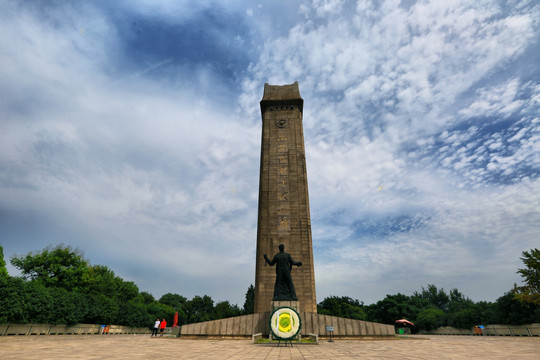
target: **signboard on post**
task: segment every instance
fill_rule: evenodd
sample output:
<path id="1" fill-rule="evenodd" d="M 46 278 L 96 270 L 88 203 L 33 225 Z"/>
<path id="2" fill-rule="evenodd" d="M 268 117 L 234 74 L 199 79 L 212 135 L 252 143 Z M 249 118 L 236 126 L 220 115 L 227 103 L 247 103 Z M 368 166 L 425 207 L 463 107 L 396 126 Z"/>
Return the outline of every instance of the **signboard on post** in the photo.
<path id="1" fill-rule="evenodd" d="M 333 342 L 332 338 L 332 334 L 334 331 L 334 327 L 332 326 L 326 325 L 326 332 L 329 332 L 330 334 L 330 338 L 329 342 Z"/>

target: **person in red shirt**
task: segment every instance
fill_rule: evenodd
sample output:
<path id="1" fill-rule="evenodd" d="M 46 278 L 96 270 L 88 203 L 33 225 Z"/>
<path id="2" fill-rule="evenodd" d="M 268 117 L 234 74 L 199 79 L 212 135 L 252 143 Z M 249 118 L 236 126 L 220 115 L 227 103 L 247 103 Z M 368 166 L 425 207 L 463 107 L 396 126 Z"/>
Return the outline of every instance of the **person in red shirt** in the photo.
<path id="1" fill-rule="evenodd" d="M 167 323 L 165 319 L 163 319 L 160 324 L 160 335 L 162 338 Z"/>

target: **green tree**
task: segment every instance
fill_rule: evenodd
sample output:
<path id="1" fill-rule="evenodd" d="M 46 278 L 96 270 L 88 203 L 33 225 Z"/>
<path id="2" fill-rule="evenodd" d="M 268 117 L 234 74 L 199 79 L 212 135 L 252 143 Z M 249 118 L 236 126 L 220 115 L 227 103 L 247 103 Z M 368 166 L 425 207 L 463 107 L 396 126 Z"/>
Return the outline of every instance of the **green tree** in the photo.
<path id="1" fill-rule="evenodd" d="M 359 301 L 346 296 L 343 297 L 332 296 L 325 298 L 322 302 L 317 305 L 318 311 L 320 314 L 324 314 L 334 316 L 346 318 L 362 320 L 366 320 L 367 316 L 364 310 L 364 305 Z"/>
<path id="2" fill-rule="evenodd" d="M 62 288 L 47 288 L 53 300 L 53 306 L 51 310 L 50 317 L 51 318 L 50 323 L 55 324 L 66 324 L 70 325 L 80 323 L 88 322 L 87 319 L 91 305 L 87 294 L 78 292 L 70 292 Z"/>
<path id="3" fill-rule="evenodd" d="M 182 309 L 183 307 L 186 303 L 188 301 L 186 297 L 185 297 L 178 294 L 168 293 L 164 295 L 159 299 L 160 304 L 161 303 L 166 304 L 172 307 L 173 309 L 178 310 Z"/>
<path id="4" fill-rule="evenodd" d="M 25 322 L 49 323 L 54 321 L 51 317 L 54 307 L 54 300 L 49 291 L 50 290 L 40 283 L 34 282 L 29 282 L 25 288 L 26 290 L 24 294 L 24 306 Z"/>
<path id="5" fill-rule="evenodd" d="M 6 263 L 4 259 L 4 255 L 2 246 L 0 244 L 0 278 L 6 278 L 9 276 L 8 273 L 6 266 Z"/>
<path id="6" fill-rule="evenodd" d="M 483 324 L 495 324 L 499 323 L 496 317 L 496 304 L 492 302 L 481 301 L 474 304 L 476 309 L 479 314 L 480 318 L 478 325 Z"/>
<path id="7" fill-rule="evenodd" d="M 139 289 L 135 283 L 131 281 L 125 281 L 119 277 L 115 277 L 116 290 L 113 294 L 114 297 L 118 302 L 123 303 L 127 302 L 136 298 L 139 293 Z"/>
<path id="8" fill-rule="evenodd" d="M 244 314 L 252 314 L 254 313 L 255 295 L 255 289 L 254 287 L 251 283 L 245 295 L 245 300 L 243 308 Z"/>
<path id="9" fill-rule="evenodd" d="M 203 297 L 199 296 L 192 297 L 192 300 L 188 301 L 185 306 L 185 310 L 187 318 L 187 323 L 194 323 L 213 320 L 215 319 L 214 307 L 214 303 L 211 297 L 204 295 Z"/>
<path id="10" fill-rule="evenodd" d="M 522 277 L 525 284 L 519 287 L 515 286 L 515 294 L 518 299 L 524 302 L 540 305 L 540 250 L 536 248 L 530 250 L 530 252 L 524 251 L 523 250 L 521 259 L 526 267 L 517 271 Z"/>
<path id="11" fill-rule="evenodd" d="M 174 319 L 175 309 L 169 305 L 165 304 L 156 301 L 147 305 L 147 311 L 149 315 L 151 325 L 157 319 L 155 318 L 164 319 L 167 321 L 172 323 L 173 319 Z M 179 323 L 183 324 L 187 323 L 186 316 L 182 316 L 181 317 L 179 313 Z"/>
<path id="12" fill-rule="evenodd" d="M 59 245 L 53 248 L 49 247 L 38 253 L 29 252 L 26 256 L 14 257 L 11 260 L 11 264 L 20 270 L 24 279 L 37 281 L 47 287 L 60 287 L 70 291 L 84 288 L 85 282 L 87 278 L 89 267 L 88 263 L 84 258 L 82 252 L 75 250 L 68 246 Z"/>
<path id="13" fill-rule="evenodd" d="M 6 279 L 0 279 L 0 323 L 20 323 L 25 322 L 26 317 L 24 307 L 24 295 L 27 284 L 23 279 L 13 277 Z"/>
<path id="14" fill-rule="evenodd" d="M 518 300 L 513 289 L 499 298 L 497 299 L 495 309 L 495 318 L 499 324 L 519 325 L 540 322 L 540 307 L 532 303 L 525 302 Z"/>
<path id="15" fill-rule="evenodd" d="M 444 320 L 445 314 L 443 310 L 436 308 L 428 308 L 423 310 L 418 314 L 416 318 L 415 325 L 418 329 L 425 330 L 429 331 L 438 328 L 444 324 Z"/>
<path id="16" fill-rule="evenodd" d="M 394 324 L 396 320 L 403 318 L 410 319 L 416 319 L 418 315 L 423 308 L 417 306 L 421 301 L 417 301 L 410 297 L 399 293 L 395 295 L 386 295 L 385 299 L 381 300 L 375 304 L 369 305 L 367 308 L 367 320 L 377 322 L 388 324 Z"/>
<path id="17" fill-rule="evenodd" d="M 448 325 L 461 329 L 469 329 L 476 325 L 482 324 L 482 315 L 479 307 L 473 304 L 467 308 L 464 308 L 456 312 L 450 314 L 448 321 Z"/>
<path id="18" fill-rule="evenodd" d="M 105 294 L 111 296 L 116 292 L 116 288 L 117 284 L 115 281 L 115 273 L 110 269 L 106 266 L 102 265 L 93 265 L 89 267 L 89 268 L 85 278 L 85 282 L 84 291 L 90 294 Z"/>
<path id="19" fill-rule="evenodd" d="M 149 304 L 155 301 L 156 301 L 153 295 L 147 292 L 144 291 L 140 293 L 140 294 L 145 304 Z"/>
<path id="20" fill-rule="evenodd" d="M 187 302 L 187 298 L 178 294 L 168 293 L 164 295 L 159 299 L 159 303 L 165 304 L 169 306 L 177 312 L 178 312 L 178 316 L 179 324 L 185 324 L 187 319 L 186 313 L 184 309 Z"/>
<path id="21" fill-rule="evenodd" d="M 178 311 L 180 320 L 186 323 L 187 317 L 180 306 L 188 301 L 185 297 L 175 294 L 167 294 L 160 299 L 165 303 L 157 302 L 152 295 L 146 292 L 140 293 L 136 284 L 122 279 L 105 265 L 91 265 L 85 260 L 81 251 L 75 250 L 68 246 L 59 245 L 55 247 L 48 247 L 39 252 L 31 252 L 24 256 L 15 256 L 10 260 L 14 266 L 21 270 L 22 278 L 0 277 L 0 323 L 10 322 L 15 323 L 37 322 L 71 324 L 82 322 L 100 324 L 115 324 L 133 326 L 150 326 L 157 317 L 173 322 L 174 311 Z M 210 298 L 202 297 L 203 304 L 210 300 L 210 316 L 214 316 L 213 303 Z M 198 312 L 202 314 L 201 306 L 193 306 Z"/>
<path id="22" fill-rule="evenodd" d="M 442 288 L 438 289 L 434 284 L 428 284 L 427 289 L 422 288 L 422 293 L 415 292 L 414 296 L 427 300 L 433 307 L 446 311 L 448 308 L 450 301 L 449 297 Z"/>
<path id="23" fill-rule="evenodd" d="M 352 305 L 348 303 L 342 303 L 342 309 L 341 307 L 342 317 L 352 319 L 361 320 L 365 320 L 367 319 L 367 315 L 363 308 L 358 306 Z"/>
<path id="24" fill-rule="evenodd" d="M 450 289 L 449 296 L 448 311 L 451 312 L 456 312 L 470 308 L 474 303 L 474 302 L 465 296 L 460 292 L 456 289 L 455 288 L 451 290 Z"/>
<path id="25" fill-rule="evenodd" d="M 229 301 L 221 301 L 216 304 L 214 310 L 215 315 L 215 319 L 220 319 L 238 316 L 242 315 L 242 310 L 236 305 L 231 305 Z"/>
<path id="26" fill-rule="evenodd" d="M 129 301 L 122 303 L 119 308 L 116 324 L 137 327 L 143 327 L 150 326 L 152 322 L 152 317 L 148 314 L 147 309 L 145 305 L 142 301 L 139 302 L 135 300 L 129 300 Z"/>
<path id="27" fill-rule="evenodd" d="M 124 280 L 116 275 L 111 269 L 103 265 L 95 265 L 87 267 L 89 268 L 85 275 L 84 285 L 82 290 L 89 294 L 102 294 L 119 302 L 120 304 L 125 303 L 136 298 L 139 294 L 139 289 L 133 282 Z"/>
<path id="28" fill-rule="evenodd" d="M 90 306 L 86 320 L 88 323 L 99 324 L 114 324 L 118 318 L 118 314 L 120 309 L 120 304 L 114 299 L 104 294 L 94 294 L 89 297 L 89 302 Z"/>

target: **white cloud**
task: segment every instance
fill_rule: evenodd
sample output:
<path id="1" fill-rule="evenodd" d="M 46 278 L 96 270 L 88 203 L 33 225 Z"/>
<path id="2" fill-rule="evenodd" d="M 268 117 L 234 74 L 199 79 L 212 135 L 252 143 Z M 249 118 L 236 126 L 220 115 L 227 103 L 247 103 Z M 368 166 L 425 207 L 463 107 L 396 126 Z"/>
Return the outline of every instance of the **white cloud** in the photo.
<path id="1" fill-rule="evenodd" d="M 331 15 L 339 14 L 342 10 L 344 5 L 345 5 L 346 1 L 342 0 L 313 0 L 312 5 L 315 10 L 318 17 L 323 17 Z"/>
<path id="2" fill-rule="evenodd" d="M 250 5 L 240 1 L 231 4 L 230 13 L 238 15 L 250 34 L 234 34 L 234 44 L 246 44 L 247 38 L 260 39 L 259 58 L 253 60 L 248 69 L 234 69 L 235 78 L 224 79 L 203 63 L 192 73 L 168 63 L 166 58 L 129 71 L 117 63 L 123 43 L 116 26 L 96 8 L 87 5 L 84 12 L 61 6 L 54 10 L 64 11 L 57 28 L 15 1 L 1 4 L 0 47 L 3 60 L 0 74 L 2 84 L 0 132 L 5 135 L 0 147 L 0 211 L 16 221 L 1 228 L 3 250 L 21 253 L 61 241 L 82 248 L 93 263 L 105 263 L 126 279 L 136 279 L 141 289 L 155 293 L 177 292 L 187 296 L 210 294 L 216 299 L 241 303 L 254 274 L 260 129 L 259 103 L 265 82 L 282 85 L 298 80 L 304 100 L 304 124 L 318 296 L 347 295 L 372 303 L 388 293 L 410 293 L 429 283 L 458 289 L 477 300 L 493 300 L 514 284 L 521 251 L 535 246 L 538 224 L 540 141 L 538 112 L 540 87 L 535 79 L 524 79 L 515 68 L 516 58 L 534 69 L 535 65 L 521 55 L 537 45 L 539 7 L 521 1 L 505 8 L 493 1 L 417 2 L 406 6 L 399 1 L 321 1 Z M 189 8 L 185 2 L 139 2 L 128 13 L 172 24 L 196 17 L 214 2 L 203 2 Z M 277 24 L 264 14 L 282 13 Z M 149 76 L 158 70 L 165 72 L 163 78 Z M 234 85 L 241 84 L 242 92 L 235 95 Z M 212 97 L 221 88 L 226 97 Z"/>
<path id="3" fill-rule="evenodd" d="M 467 118 L 478 116 L 483 116 L 483 117 L 495 115 L 507 116 L 514 112 L 523 106 L 523 100 L 516 99 L 520 85 L 521 85 L 518 79 L 510 79 L 504 84 L 488 89 L 483 88 L 475 90 L 477 95 L 475 101 L 466 109 L 460 110 L 460 114 Z"/>
<path id="4" fill-rule="evenodd" d="M 540 221 L 540 215 L 537 210 L 535 193 L 540 184 L 536 181 L 505 189 L 489 189 L 482 191 L 467 189 L 457 192 L 453 190 L 439 188 L 435 193 L 425 193 L 421 202 L 433 209 L 431 202 L 436 202 L 436 209 L 426 226 L 414 231 L 396 234 L 373 242 L 354 241 L 348 245 L 335 248 L 330 259 L 318 258 L 318 280 L 326 291 L 324 295 L 335 294 L 338 288 L 341 293 L 347 290 L 340 281 L 334 286 L 335 278 L 343 279 L 344 283 L 354 284 L 346 293 L 365 301 L 371 302 L 399 291 L 407 293 L 419 289 L 420 284 L 410 287 L 410 277 L 425 284 L 434 282 L 448 290 L 456 286 L 474 299 L 484 299 L 487 288 L 476 282 L 471 274 L 481 277 L 491 285 L 495 283 L 499 296 L 520 278 L 514 273 L 519 264 L 519 256 L 521 251 L 535 246 L 535 227 Z M 491 279 L 490 272 L 496 272 L 498 280 Z M 401 283 L 392 280 L 397 277 Z"/>
<path id="5" fill-rule="evenodd" d="M 459 278 L 467 274 L 466 268 L 485 279 L 498 264 L 511 272 L 505 275 L 506 287 L 498 285 L 499 294 L 508 289 L 516 278 L 513 268 L 520 252 L 532 243 L 531 223 L 518 221 L 525 212 L 533 224 L 539 220 L 531 205 L 538 201 L 532 190 L 519 200 L 511 195 L 521 186 L 490 185 L 495 172 L 514 176 L 525 163 L 537 168 L 533 150 L 538 143 L 530 116 L 507 131 L 493 134 L 493 140 L 488 140 L 484 124 L 471 124 L 460 130 L 460 123 L 476 116 L 504 118 L 519 111 L 534 114 L 534 105 L 528 105 L 522 91 L 530 86 L 514 76 L 478 88 L 470 104 L 463 100 L 477 83 L 485 83 L 490 73 L 496 72 L 533 45 L 538 25 L 534 20 L 539 8 L 517 7 L 509 14 L 492 2 L 419 2 L 407 9 L 398 7 L 399 2 L 386 1 L 381 3 L 358 2 L 356 12 L 316 19 L 303 9 L 308 19 L 291 30 L 288 37 L 268 42 L 259 62 L 252 67 L 255 78 L 277 84 L 298 80 L 306 102 L 304 117 L 314 236 L 330 243 L 317 245 L 321 250 L 336 244 L 331 256 L 319 257 L 317 280 L 326 295 L 349 291 L 357 283 L 359 296 L 371 278 L 378 288 L 375 299 L 384 296 L 380 284 L 385 283 L 387 293 L 402 291 L 390 278 L 399 271 L 421 282 L 441 282 L 441 286 L 459 286 Z M 354 222 L 367 216 L 384 217 L 418 212 L 431 215 L 427 225 L 404 234 L 397 233 L 386 238 L 361 236 L 353 231 Z M 516 149 L 507 146 L 508 132 L 526 137 Z M 484 287 L 476 288 L 468 278 L 462 281 L 476 298 L 481 298 Z M 510 252 L 516 257 L 510 262 L 501 255 Z M 494 194 L 501 193 L 504 200 L 490 201 Z M 527 208 L 511 205 L 523 200 Z M 324 3 L 317 3 L 319 11 L 325 11 Z M 444 144 L 440 145 L 436 139 L 439 133 Z M 432 153 L 441 154 L 435 162 Z M 418 144 L 417 149 L 411 149 L 411 143 Z M 495 249 L 488 255 L 485 248 Z"/>

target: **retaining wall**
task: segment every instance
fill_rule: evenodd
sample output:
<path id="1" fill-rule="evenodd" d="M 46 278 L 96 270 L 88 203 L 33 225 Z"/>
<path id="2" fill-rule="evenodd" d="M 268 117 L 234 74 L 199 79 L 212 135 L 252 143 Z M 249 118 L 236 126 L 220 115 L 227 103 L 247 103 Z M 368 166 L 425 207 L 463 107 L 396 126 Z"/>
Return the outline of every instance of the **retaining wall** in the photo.
<path id="1" fill-rule="evenodd" d="M 540 324 L 534 323 L 536 324 L 531 324 L 515 326 L 509 325 L 486 325 L 482 331 L 481 335 L 488 336 L 540 336 Z M 432 332 L 433 334 L 440 335 L 477 335 L 474 329 L 459 329 L 451 327 L 441 327 Z"/>
<path id="2" fill-rule="evenodd" d="M 101 334 L 101 325 L 91 324 L 80 324 L 68 326 L 64 325 L 36 324 L 0 324 L 0 336 L 15 335 L 80 335 Z M 147 328 L 138 328 L 116 325 L 110 325 L 108 334 L 149 334 L 152 332 Z M 170 327 L 168 330 L 170 334 Z"/>
<path id="3" fill-rule="evenodd" d="M 265 336 L 270 335 L 270 328 L 269 324 L 270 312 L 265 312 L 218 320 L 185 325 L 181 326 L 180 336 L 185 337 L 210 337 L 233 338 L 251 338 L 253 334 L 261 333 Z M 302 324 L 301 335 L 316 334 L 320 337 L 326 337 L 330 335 L 326 330 L 326 326 L 334 326 L 334 331 L 331 337 L 340 338 L 369 337 L 394 336 L 394 326 L 358 320 L 348 319 L 314 313 L 302 312 L 300 313 Z"/>

